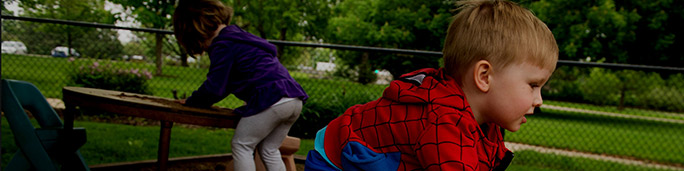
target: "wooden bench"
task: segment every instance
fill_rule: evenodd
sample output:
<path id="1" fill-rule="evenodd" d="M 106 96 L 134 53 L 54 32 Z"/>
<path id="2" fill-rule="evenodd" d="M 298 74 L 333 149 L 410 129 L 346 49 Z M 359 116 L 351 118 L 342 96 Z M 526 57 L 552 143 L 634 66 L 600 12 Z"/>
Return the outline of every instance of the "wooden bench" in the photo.
<path id="1" fill-rule="evenodd" d="M 161 120 L 161 125 L 157 164 L 158 162 L 158 170 L 167 170 L 171 128 L 173 127 L 173 123 L 179 123 L 226 128 L 235 128 L 241 117 L 233 113 L 231 109 L 215 107 L 209 109 L 189 107 L 180 104 L 171 99 L 139 94 L 108 90 L 79 87 L 63 87 L 63 101 L 65 106 L 64 119 L 64 127 L 69 129 L 73 128 L 73 119 L 77 106 L 83 109 L 90 109 L 131 116 L 157 120 Z M 288 137 L 284 141 L 280 148 L 283 159 L 289 171 L 294 171 L 294 153 L 299 149 L 300 139 L 293 137 Z M 260 168 L 263 169 L 263 163 L 255 162 L 261 164 Z"/>

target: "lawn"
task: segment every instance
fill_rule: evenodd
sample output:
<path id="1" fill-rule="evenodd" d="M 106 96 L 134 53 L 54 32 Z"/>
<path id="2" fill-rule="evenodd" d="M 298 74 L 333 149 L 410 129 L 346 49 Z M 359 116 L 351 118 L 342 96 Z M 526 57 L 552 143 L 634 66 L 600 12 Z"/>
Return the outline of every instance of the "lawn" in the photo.
<path id="1" fill-rule="evenodd" d="M 568 102 L 556 101 L 551 101 L 545 100 L 543 105 L 551 105 L 569 107 L 597 111 L 616 113 L 624 114 L 629 115 L 643 116 L 660 118 L 680 120 L 684 120 L 684 113 L 679 113 L 665 112 L 653 110 L 633 108 L 628 107 L 622 110 L 618 110 L 617 106 L 601 106 L 588 104 Z"/>
<path id="2" fill-rule="evenodd" d="M 644 159 L 668 163 L 684 163 L 684 148 L 682 144 L 684 140 L 684 124 L 669 123 L 625 118 L 621 118 L 572 112 L 544 109 L 542 113 L 528 116 L 528 122 L 522 126 L 518 132 L 506 134 L 505 140 L 509 141 L 535 145 L 610 155 L 625 156 L 629 158 Z"/>
<path id="3" fill-rule="evenodd" d="M 85 127 L 87 131 L 88 143 L 81 148 L 81 152 L 87 163 L 91 165 L 120 162 L 156 159 L 159 126 L 136 126 L 107 123 L 83 121 L 75 121 L 76 127 Z M 229 144 L 233 133 L 233 129 L 189 128 L 176 125 L 172 131 L 170 157 L 176 157 L 228 153 L 231 149 Z M 561 156 L 557 155 L 540 153 L 532 151 L 518 151 L 509 170 L 595 170 L 599 168 L 606 170 L 655 170 L 651 168 L 646 168 L 639 166 L 574 157 Z M 7 121 L 3 117 L 2 122 L 2 167 L 6 166 L 16 149 Z M 313 139 L 303 139 L 297 155 L 304 155 L 313 148 Z M 514 137 L 509 132 L 506 136 Z"/>
<path id="4" fill-rule="evenodd" d="M 93 62 L 97 62 L 101 66 L 111 66 L 114 68 L 135 68 L 154 72 L 155 68 L 154 64 L 138 62 L 112 61 L 108 60 L 82 59 L 77 59 L 71 63 L 67 58 L 58 58 L 34 56 L 28 56 L 9 54 L 3 54 L 2 59 L 2 78 L 7 79 L 15 79 L 27 81 L 36 85 L 47 98 L 62 98 L 61 88 L 68 85 L 69 72 L 72 72 L 82 66 L 89 67 Z M 189 96 L 204 80 L 208 69 L 176 66 L 163 66 L 163 75 L 159 76 L 154 76 L 148 83 L 153 95 L 161 97 L 172 98 L 172 91 L 176 90 L 179 96 L 185 95 Z M 291 74 L 295 80 L 299 82 L 312 99 L 316 96 L 323 94 L 366 94 L 374 96 L 369 99 L 375 99 L 380 96 L 385 85 L 363 85 L 356 83 L 342 80 L 310 78 L 309 74 L 302 73 L 295 71 L 290 71 Z M 244 103 L 232 95 L 215 105 L 230 108 L 236 108 Z"/>
<path id="5" fill-rule="evenodd" d="M 88 165 L 92 165 L 108 163 L 134 161 L 156 159 L 157 155 L 159 132 L 159 126 L 137 126 L 118 124 L 94 122 L 82 121 L 75 121 L 75 127 L 82 127 L 86 128 L 87 138 L 87 142 L 80 150 Z M 170 153 L 170 157 L 192 156 L 197 155 L 226 153 L 230 152 L 230 141 L 234 131 L 230 129 L 196 128 L 186 128 L 176 125 L 172 130 Z M 2 118 L 2 166 L 5 167 L 17 149 L 13 137 L 6 119 Z"/>
<path id="6" fill-rule="evenodd" d="M 550 154 L 541 153 L 534 151 L 523 150 L 515 152 L 515 156 L 510 166 L 505 170 L 512 171 L 543 171 L 566 170 L 609 170 L 632 171 L 652 171 L 669 170 L 667 169 L 659 169 L 635 165 L 630 165 L 614 162 L 602 161 L 578 157 L 572 157 Z"/>

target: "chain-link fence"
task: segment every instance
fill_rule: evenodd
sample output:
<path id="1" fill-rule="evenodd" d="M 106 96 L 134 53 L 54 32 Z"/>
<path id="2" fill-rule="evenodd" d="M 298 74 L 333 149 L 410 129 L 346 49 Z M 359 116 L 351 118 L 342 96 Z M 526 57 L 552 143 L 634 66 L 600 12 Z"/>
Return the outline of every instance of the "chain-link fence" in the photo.
<path id="1" fill-rule="evenodd" d="M 563 170 L 597 170 L 684 169 L 684 89 L 684 69 L 680 68 L 606 64 L 587 62 L 559 61 L 558 67 L 551 79 L 543 89 L 544 104 L 518 132 L 505 134 L 507 146 L 517 153 L 510 168 L 520 170 L 540 169 Z M 94 86 L 98 88 L 135 92 L 170 98 L 185 98 L 204 81 L 209 63 L 207 56 L 189 57 L 183 55 L 170 31 L 150 29 L 125 28 L 108 25 L 3 16 L 2 25 L 2 78 L 24 80 L 36 84 L 46 97 L 60 99 L 62 86 Z M 432 52 L 279 41 L 270 41 L 279 46 L 280 60 L 310 96 L 299 119 L 291 131 L 291 135 L 307 139 L 313 137 L 318 129 L 353 105 L 378 99 L 389 82 L 401 72 L 424 68 L 420 65 L 439 67 L 440 52 Z M 399 67 L 387 70 L 375 69 L 368 59 L 381 56 L 393 60 L 413 61 L 414 65 L 410 67 Z M 117 30 L 130 30 L 137 38 L 124 44 L 117 39 Z M 232 96 L 216 104 L 224 107 L 235 108 L 244 103 Z M 360 56 L 350 61 L 342 61 L 340 55 L 351 55 Z M 163 38 L 161 43 L 157 44 L 157 34 Z"/>

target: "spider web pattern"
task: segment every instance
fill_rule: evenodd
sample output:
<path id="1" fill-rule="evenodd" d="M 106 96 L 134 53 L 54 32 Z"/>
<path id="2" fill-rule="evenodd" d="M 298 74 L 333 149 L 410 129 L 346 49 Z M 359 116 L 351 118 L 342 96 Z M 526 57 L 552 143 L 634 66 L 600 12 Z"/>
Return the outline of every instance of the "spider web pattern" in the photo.
<path id="1" fill-rule="evenodd" d="M 470 108 L 460 90 L 453 81 L 443 81 L 442 72 L 429 71 L 416 73 L 429 75 L 419 85 L 406 81 L 393 81 L 391 86 L 385 92 L 382 98 L 362 105 L 357 105 L 350 108 L 341 116 L 330 123 L 326 132 L 325 147 L 328 157 L 339 167 L 339 150 L 344 148 L 348 142 L 358 142 L 377 153 L 401 152 L 401 159 L 398 170 L 491 170 L 496 167 L 507 150 L 504 146 L 499 127 L 493 124 L 487 124 L 486 135 L 474 119 Z M 336 133 L 329 136 L 327 132 Z"/>

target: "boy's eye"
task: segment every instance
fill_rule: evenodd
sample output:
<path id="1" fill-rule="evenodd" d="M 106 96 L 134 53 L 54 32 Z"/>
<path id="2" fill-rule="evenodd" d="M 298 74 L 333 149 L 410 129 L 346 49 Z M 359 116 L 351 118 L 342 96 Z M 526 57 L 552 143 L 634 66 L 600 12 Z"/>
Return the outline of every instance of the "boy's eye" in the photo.
<path id="1" fill-rule="evenodd" d="M 539 85 L 535 83 L 531 83 L 530 85 L 529 83 L 530 87 L 535 88 L 539 87 Z"/>

